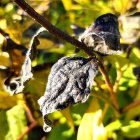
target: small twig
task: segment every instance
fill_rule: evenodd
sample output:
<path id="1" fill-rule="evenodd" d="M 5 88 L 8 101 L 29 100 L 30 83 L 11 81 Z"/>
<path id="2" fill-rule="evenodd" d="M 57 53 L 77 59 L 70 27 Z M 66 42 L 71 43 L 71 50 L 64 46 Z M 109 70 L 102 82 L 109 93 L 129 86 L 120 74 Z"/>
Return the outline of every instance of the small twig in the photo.
<path id="1" fill-rule="evenodd" d="M 66 33 L 57 28 L 53 25 L 45 18 L 39 14 L 30 6 L 23 0 L 14 0 L 17 5 L 19 6 L 25 11 L 36 21 L 48 30 L 48 32 L 49 32 L 55 36 L 66 41 L 79 48 L 83 50 L 90 56 L 95 56 L 92 54 L 94 53 L 90 51 L 85 44 L 70 36 Z M 114 92 L 113 91 L 113 87 L 105 70 L 101 62 L 99 62 L 99 69 L 103 76 L 108 87 L 111 97 L 111 98 L 116 109 L 120 108 L 118 106 L 118 104 L 117 99 Z"/>
<path id="2" fill-rule="evenodd" d="M 126 112 L 130 110 L 131 109 L 132 109 L 137 106 L 140 105 L 140 99 L 138 100 L 137 100 L 133 102 L 124 108 L 123 108 L 122 112 Z"/>
<path id="3" fill-rule="evenodd" d="M 100 72 L 101 72 L 106 84 L 108 85 L 108 89 L 111 97 L 112 102 L 113 101 L 114 106 L 118 111 L 119 107 L 116 95 L 114 91 L 113 92 L 113 87 L 108 76 L 109 75 L 107 75 L 102 63 L 100 62 L 99 64 L 99 68 Z"/>
<path id="4" fill-rule="evenodd" d="M 68 35 L 68 34 L 57 28 L 53 25 L 45 18 L 39 14 L 30 6 L 23 0 L 14 0 L 17 5 L 21 7 L 24 11 L 28 13 L 28 15 L 29 15 L 36 21 L 48 30 L 48 32 L 49 32 L 57 37 L 66 41 L 72 44 L 73 45 L 77 46 L 81 49 L 82 49 L 88 54 L 91 56 L 93 56 L 93 53 L 88 49 L 87 48 L 85 44 Z"/>
<path id="5" fill-rule="evenodd" d="M 140 94 L 140 84 L 137 91 L 137 94 L 135 95 L 137 95 L 133 102 L 128 105 L 122 109 L 122 112 L 126 112 L 138 106 L 139 104 L 140 106 L 139 92 Z"/>
<path id="6" fill-rule="evenodd" d="M 22 135 L 21 133 L 17 140 L 22 140 L 22 138 L 32 130 L 37 124 L 36 120 L 34 119 L 30 110 L 25 104 L 23 104 L 27 115 L 27 119 L 28 118 L 30 123 L 31 123 L 22 133 Z"/>

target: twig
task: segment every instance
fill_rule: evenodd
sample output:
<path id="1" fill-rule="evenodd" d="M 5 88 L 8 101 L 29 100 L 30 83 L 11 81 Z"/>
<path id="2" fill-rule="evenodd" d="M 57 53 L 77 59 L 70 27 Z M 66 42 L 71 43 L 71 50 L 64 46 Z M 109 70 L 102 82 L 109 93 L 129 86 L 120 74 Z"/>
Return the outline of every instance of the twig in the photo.
<path id="1" fill-rule="evenodd" d="M 59 38 L 64 40 L 72 44 L 73 45 L 77 46 L 81 49 L 82 49 L 88 54 L 91 56 L 93 56 L 93 53 L 87 49 L 86 45 L 83 43 L 70 36 L 66 33 L 52 25 L 48 20 L 39 14 L 30 6 L 23 0 L 14 0 L 17 5 L 19 6 L 25 11 L 36 21 L 48 30 L 48 32 L 52 33 L 54 35 Z"/>
<path id="2" fill-rule="evenodd" d="M 93 53 L 89 50 L 85 44 L 70 36 L 66 33 L 62 31 L 54 26 L 45 18 L 39 14 L 30 6 L 23 0 L 14 0 L 17 5 L 19 6 L 25 11 L 36 21 L 48 30 L 48 32 L 49 32 L 55 36 L 66 41 L 79 48 L 85 51 L 89 56 L 93 56 Z M 113 103 L 116 109 L 118 109 L 118 103 L 114 92 L 113 91 L 113 87 L 105 70 L 101 62 L 98 63 L 100 63 L 99 68 L 99 69 L 103 76 L 108 87 L 111 97 L 111 98 L 113 101 Z"/>
<path id="3" fill-rule="evenodd" d="M 26 115 L 27 113 L 27 118 L 28 118 L 30 123 L 31 123 L 22 133 L 22 135 L 21 133 L 17 140 L 22 140 L 24 136 L 30 132 L 37 124 L 36 120 L 34 119 L 30 110 L 25 104 L 23 104 L 25 109 Z"/>
<path id="4" fill-rule="evenodd" d="M 132 103 L 131 103 L 122 109 L 122 112 L 126 112 L 134 108 L 139 105 L 140 105 L 139 92 L 140 94 L 140 84 L 137 91 L 137 94 L 135 95 L 137 95 Z"/>
<path id="5" fill-rule="evenodd" d="M 140 99 L 138 100 L 137 100 L 133 102 L 127 106 L 122 110 L 122 112 L 126 112 L 135 107 L 139 105 L 140 105 Z"/>
<path id="6" fill-rule="evenodd" d="M 107 84 L 110 95 L 113 102 L 114 106 L 118 111 L 119 107 L 116 95 L 114 91 L 113 92 L 113 87 L 108 76 L 109 75 L 107 75 L 102 63 L 100 61 L 99 64 L 99 69 L 104 79 L 106 84 Z"/>

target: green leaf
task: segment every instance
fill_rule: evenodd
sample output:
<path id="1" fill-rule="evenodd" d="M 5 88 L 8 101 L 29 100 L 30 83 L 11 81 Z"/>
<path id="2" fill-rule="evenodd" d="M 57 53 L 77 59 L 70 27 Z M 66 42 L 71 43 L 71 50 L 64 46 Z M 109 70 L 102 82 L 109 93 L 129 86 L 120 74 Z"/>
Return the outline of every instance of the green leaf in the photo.
<path id="1" fill-rule="evenodd" d="M 117 121 L 112 122 L 105 127 L 106 131 L 108 132 L 112 132 L 116 130 L 119 130 L 121 128 L 122 124 L 123 123 L 119 120 L 115 120 Z"/>
<path id="2" fill-rule="evenodd" d="M 73 131 L 70 129 L 68 127 L 66 123 L 61 124 L 57 125 L 56 125 L 52 130 L 49 136 L 48 140 L 58 140 L 56 139 L 65 140 L 72 140 L 76 139 L 74 133 L 73 135 Z"/>
<path id="3" fill-rule="evenodd" d="M 131 120 L 129 123 L 129 125 L 122 127 L 121 130 L 124 136 L 128 138 L 136 138 L 140 137 L 140 122 L 138 121 Z"/>
<path id="4" fill-rule="evenodd" d="M 1 129 L 0 130 L 0 139 L 3 140 L 4 140 L 9 130 L 8 125 L 7 119 L 6 112 L 5 110 L 0 110 L 0 128 L 3 128 Z"/>
<path id="5" fill-rule="evenodd" d="M 18 140 L 17 139 L 22 132 L 27 128 L 27 122 L 26 118 L 25 111 L 22 105 L 17 105 L 15 106 L 6 112 L 7 119 L 9 130 L 8 135 L 6 136 L 10 137 L 10 140 L 14 140 Z M 23 139 L 23 140 L 27 140 L 27 135 L 25 135 Z M 6 140 L 9 140 L 9 139 L 6 138 Z"/>
<path id="6" fill-rule="evenodd" d="M 84 115 L 78 130 L 77 140 L 105 140 L 107 139 L 106 134 L 102 121 L 102 110 L 101 110 L 97 99 L 95 98 L 94 98 L 91 103 L 87 111 Z"/>

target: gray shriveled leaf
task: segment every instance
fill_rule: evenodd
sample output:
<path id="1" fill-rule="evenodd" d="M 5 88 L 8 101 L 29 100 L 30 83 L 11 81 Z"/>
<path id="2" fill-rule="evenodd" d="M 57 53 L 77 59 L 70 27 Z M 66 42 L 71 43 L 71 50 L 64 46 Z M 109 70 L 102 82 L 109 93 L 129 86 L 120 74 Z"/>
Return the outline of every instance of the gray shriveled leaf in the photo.
<path id="1" fill-rule="evenodd" d="M 118 27 L 118 21 L 116 16 L 112 14 L 108 13 L 109 14 L 105 14 L 99 17 L 95 20 L 94 24 L 93 24 L 87 29 L 85 31 L 79 38 L 79 40 L 87 45 L 87 47 L 91 48 L 92 50 L 101 54 L 110 55 L 114 54 L 118 54 L 123 53 L 120 50 L 120 35 Z"/>
<path id="2" fill-rule="evenodd" d="M 5 88 L 11 95 L 16 94 L 22 92 L 25 86 L 25 84 L 28 80 L 32 78 L 33 75 L 32 72 L 31 60 L 37 55 L 33 53 L 37 52 L 36 51 L 36 46 L 39 45 L 39 39 L 38 41 L 37 37 L 41 32 L 45 30 L 45 29 L 41 27 L 35 34 L 32 38 L 30 44 L 30 46 L 26 54 L 25 59 L 23 63 L 20 71 L 18 76 L 17 77 L 13 76 L 15 77 L 9 76 L 5 81 L 4 86 Z"/>
<path id="3" fill-rule="evenodd" d="M 64 57 L 57 61 L 58 62 L 54 64 L 51 70 L 50 74 L 48 78 L 48 81 L 45 93 L 38 101 L 44 120 L 44 131 L 48 132 L 51 131 L 51 127 L 52 125 L 51 121 L 48 120 L 47 117 L 48 114 L 56 111 L 61 110 L 69 106 L 70 105 L 78 103 L 82 103 L 86 101 L 88 99 L 93 80 L 96 75 L 97 75 L 98 71 L 97 63 L 96 62 L 95 58 L 88 58 L 88 59 L 81 57 Z"/>

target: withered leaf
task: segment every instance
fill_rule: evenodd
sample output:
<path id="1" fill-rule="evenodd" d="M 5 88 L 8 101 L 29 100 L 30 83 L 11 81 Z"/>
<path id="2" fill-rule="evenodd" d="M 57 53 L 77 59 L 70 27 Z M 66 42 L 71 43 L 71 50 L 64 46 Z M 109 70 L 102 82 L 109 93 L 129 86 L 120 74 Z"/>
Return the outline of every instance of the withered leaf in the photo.
<path id="1" fill-rule="evenodd" d="M 82 103 L 86 101 L 88 99 L 93 80 L 97 73 L 98 73 L 98 69 L 97 64 L 95 60 L 95 58 L 88 58 L 88 59 L 81 57 L 64 57 L 57 61 L 59 62 L 54 64 L 49 75 L 45 93 L 38 101 L 44 120 L 44 131 L 48 132 L 49 131 L 51 130 L 51 126 L 52 124 L 47 118 L 48 114 L 56 111 L 61 110 L 69 106 L 70 105 L 78 103 Z"/>
<path id="2" fill-rule="evenodd" d="M 50 32 L 42 32 L 39 37 L 40 39 L 44 39 L 54 43 L 56 46 L 62 46 L 63 42 L 61 40 L 54 36 L 50 34 L 48 33 Z M 33 24 L 23 32 L 23 37 L 28 38 L 32 37 L 36 31 L 40 28 L 40 25 L 36 23 Z"/>
<path id="3" fill-rule="evenodd" d="M 27 48 L 20 44 L 18 44 L 13 40 L 10 38 L 9 34 L 5 33 L 2 29 L 0 29 L 0 33 L 5 37 L 5 39 L 2 46 L 2 51 L 7 52 L 9 55 L 10 63 L 9 70 L 13 76 L 16 75 L 16 77 L 19 73 L 21 69 L 22 64 L 25 58 L 25 54 L 27 53 Z"/>
<path id="4" fill-rule="evenodd" d="M 119 54 L 121 53 L 120 48 L 120 35 L 118 27 L 118 21 L 116 16 L 112 14 L 108 13 L 109 14 L 105 14 L 99 17 L 95 20 L 94 24 L 93 24 L 87 29 L 85 31 L 79 38 L 79 40 L 86 44 L 87 46 L 88 47 L 92 49 L 92 50 L 101 54 L 110 55 L 115 54 Z"/>
<path id="5" fill-rule="evenodd" d="M 44 28 L 40 28 L 35 34 L 32 38 L 30 44 L 30 46 L 27 52 L 26 53 L 24 60 L 22 64 L 20 64 L 22 63 L 16 64 L 21 66 L 21 69 L 19 70 L 17 75 L 12 73 L 10 73 L 10 74 L 6 80 L 5 81 L 4 86 L 7 91 L 11 93 L 11 95 L 16 94 L 22 92 L 25 86 L 25 84 L 28 80 L 32 78 L 33 74 L 32 73 L 32 68 L 31 63 L 32 59 L 36 56 L 36 47 L 39 43 L 38 38 L 37 40 L 37 36 L 40 35 L 38 34 L 45 30 Z M 15 59 L 19 59 L 21 58 L 16 58 L 15 56 Z M 15 61 L 18 62 L 18 60 Z"/>

